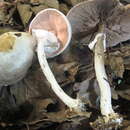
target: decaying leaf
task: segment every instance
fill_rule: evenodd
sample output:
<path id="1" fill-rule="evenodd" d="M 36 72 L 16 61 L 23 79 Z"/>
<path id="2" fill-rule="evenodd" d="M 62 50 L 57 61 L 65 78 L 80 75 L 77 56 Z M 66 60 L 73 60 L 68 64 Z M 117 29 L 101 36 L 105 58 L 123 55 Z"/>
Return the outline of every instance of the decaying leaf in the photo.
<path id="1" fill-rule="evenodd" d="M 130 89 L 126 89 L 124 90 L 117 90 L 117 94 L 123 98 L 127 100 L 130 100 Z"/>
<path id="2" fill-rule="evenodd" d="M 32 13 L 30 5 L 26 4 L 24 4 L 18 3 L 17 5 L 17 9 L 18 11 L 23 24 L 25 27 L 29 22 L 30 18 L 32 17 Z"/>
<path id="3" fill-rule="evenodd" d="M 48 8 L 52 8 L 59 9 L 59 4 L 58 0 L 30 0 L 30 2 L 31 4 L 36 6 L 43 5 L 47 7 Z"/>
<path id="4" fill-rule="evenodd" d="M 0 21 L 4 21 L 5 19 L 5 13 L 3 9 L 1 7 L 0 12 Z"/>
<path id="5" fill-rule="evenodd" d="M 49 8 L 45 5 L 37 5 L 39 6 L 35 6 L 30 9 L 35 13 L 33 14 L 36 14 L 42 10 L 43 10 L 47 8 Z"/>
<path id="6" fill-rule="evenodd" d="M 100 94 L 99 89 L 96 79 L 95 81 L 95 78 L 92 79 L 87 79 L 84 81 L 80 83 L 75 83 L 75 85 L 73 87 L 74 91 L 77 91 L 78 92 L 77 95 L 80 99 L 82 99 L 85 103 L 91 105 L 89 106 L 98 107 L 97 104 L 98 104 L 99 92 Z"/>
<path id="7" fill-rule="evenodd" d="M 15 9 L 15 8 L 14 4 L 8 2 L 2 1 L 0 1 L 0 23 L 4 24 L 8 24 L 9 23 L 13 13 L 14 13 Z M 11 24 L 11 23 L 10 22 L 10 24 Z"/>
<path id="8" fill-rule="evenodd" d="M 81 2 L 86 1 L 84 0 L 64 0 L 66 3 L 73 6 Z"/>
<path id="9" fill-rule="evenodd" d="M 45 3 L 44 4 L 51 8 L 59 9 L 59 4 L 58 0 L 45 0 Z"/>
<path id="10" fill-rule="evenodd" d="M 115 53 L 109 54 L 108 53 L 108 57 L 106 59 L 106 64 L 110 64 L 109 65 L 111 69 L 115 75 L 115 76 L 123 78 L 121 77 L 123 77 L 124 69 L 125 69 L 124 66 L 124 62 L 123 57 L 122 57 L 120 52 L 116 51 Z"/>
<path id="11" fill-rule="evenodd" d="M 59 10 L 65 14 L 66 15 L 68 13 L 69 9 L 67 5 L 65 4 L 60 4 L 59 6 Z"/>
<path id="12" fill-rule="evenodd" d="M 13 32 L 17 32 L 17 30 L 10 27 L 0 27 L 0 35 L 6 32 L 10 32 L 9 31 Z"/>

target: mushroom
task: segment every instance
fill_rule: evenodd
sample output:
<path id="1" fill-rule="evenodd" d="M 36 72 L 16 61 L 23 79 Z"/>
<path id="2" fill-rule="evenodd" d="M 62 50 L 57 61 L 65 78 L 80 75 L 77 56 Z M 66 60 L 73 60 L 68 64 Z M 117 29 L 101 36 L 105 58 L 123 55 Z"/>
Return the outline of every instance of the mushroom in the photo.
<path id="1" fill-rule="evenodd" d="M 30 24 L 29 29 L 29 30 L 35 38 L 37 41 L 37 53 L 39 62 L 42 70 L 47 79 L 50 84 L 52 89 L 59 98 L 72 110 L 72 109 L 76 112 L 81 112 L 85 110 L 84 106 L 84 102 L 83 104 L 80 99 L 74 99 L 69 96 L 65 93 L 57 82 L 48 64 L 46 57 L 49 58 L 55 57 L 56 56 L 63 52 L 65 50 L 69 43 L 71 38 L 71 28 L 69 23 L 67 19 L 64 14 L 63 14 L 59 11 L 55 9 L 48 8 L 38 13 L 35 17 Z"/>
<path id="2" fill-rule="evenodd" d="M 31 66 L 33 57 L 33 51 L 34 45 L 32 36 L 28 33 L 20 32 L 8 32 L 1 35 L 0 36 L 0 87 L 5 86 L 11 85 L 14 84 L 20 80 L 24 77 L 29 67 Z"/>
<path id="3" fill-rule="evenodd" d="M 130 36 L 130 4 L 125 6 L 120 3 L 119 0 L 88 0 L 77 5 L 70 10 L 67 15 L 72 27 L 72 36 L 77 40 L 81 40 L 84 42 L 93 50 L 94 54 L 94 64 L 96 76 L 100 89 L 100 96 L 101 94 L 100 101 L 100 107 L 102 115 L 103 115 L 106 122 L 113 121 L 117 123 L 121 123 L 122 120 L 117 113 L 116 114 L 112 108 L 111 99 L 111 94 L 110 87 L 107 76 L 105 71 L 104 62 L 104 51 L 108 48 L 106 47 L 111 47 L 116 45 L 123 41 L 128 40 Z"/>

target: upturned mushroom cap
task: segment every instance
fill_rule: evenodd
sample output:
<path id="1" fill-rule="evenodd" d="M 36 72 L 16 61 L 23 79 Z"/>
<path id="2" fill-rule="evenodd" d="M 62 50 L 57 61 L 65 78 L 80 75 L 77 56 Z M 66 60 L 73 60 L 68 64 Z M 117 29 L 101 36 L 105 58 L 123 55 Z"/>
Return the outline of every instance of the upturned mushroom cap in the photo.
<path id="1" fill-rule="evenodd" d="M 21 32 L 7 32 L 9 33 L 5 33 L 1 35 L 0 36 L 0 86 L 4 86 L 13 84 L 17 82 L 22 79 L 25 75 L 32 62 L 33 56 L 33 50 L 35 43 L 34 45 L 32 37 L 30 34 Z"/>
<path id="2" fill-rule="evenodd" d="M 60 45 L 59 49 L 54 52 L 51 54 L 47 54 L 46 51 L 45 51 L 47 58 L 56 56 L 63 52 L 65 50 L 69 43 L 71 38 L 71 28 L 69 23 L 67 19 L 64 14 L 63 14 L 59 11 L 55 9 L 47 8 L 49 9 L 46 9 L 38 13 L 34 18 L 30 24 L 29 28 L 29 32 L 33 33 L 32 32 L 32 30 L 40 30 L 47 31 L 54 34 L 55 35 L 57 39 L 60 44 Z M 51 42 L 50 44 L 52 44 Z"/>
<path id="3" fill-rule="evenodd" d="M 97 34 L 100 25 L 104 23 L 105 27 L 104 33 L 106 33 L 107 47 L 109 46 L 113 46 L 123 41 L 130 39 L 130 4 L 129 4 L 125 6 L 121 4 L 118 0 L 88 0 L 77 5 L 72 8 L 67 15 L 72 27 L 72 35 L 74 38 L 80 40 L 84 38 L 88 45 L 94 38 L 96 32 Z"/>

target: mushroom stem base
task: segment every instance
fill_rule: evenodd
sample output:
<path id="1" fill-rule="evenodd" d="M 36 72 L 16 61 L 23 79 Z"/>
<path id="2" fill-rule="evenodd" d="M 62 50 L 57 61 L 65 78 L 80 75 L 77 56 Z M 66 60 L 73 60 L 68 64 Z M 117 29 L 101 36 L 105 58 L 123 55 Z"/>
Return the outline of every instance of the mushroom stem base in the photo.
<path id="1" fill-rule="evenodd" d="M 103 119 L 105 123 L 113 123 L 119 125 L 122 123 L 123 119 L 123 118 L 119 116 L 120 115 L 116 113 L 112 113 L 107 116 L 104 116 Z"/>
<path id="2" fill-rule="evenodd" d="M 116 129 L 120 127 L 123 120 L 122 116 L 121 118 L 117 113 L 113 113 L 108 116 L 104 116 L 100 117 L 99 116 L 97 120 L 91 123 L 90 123 L 93 129 L 100 129 L 98 130 L 103 129 Z"/>

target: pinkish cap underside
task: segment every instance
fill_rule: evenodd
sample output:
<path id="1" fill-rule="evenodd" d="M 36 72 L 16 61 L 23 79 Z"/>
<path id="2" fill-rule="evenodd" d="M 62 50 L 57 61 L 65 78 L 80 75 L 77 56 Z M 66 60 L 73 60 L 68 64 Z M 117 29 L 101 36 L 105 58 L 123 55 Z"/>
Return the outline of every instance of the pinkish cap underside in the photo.
<path id="1" fill-rule="evenodd" d="M 61 45 L 60 44 L 60 49 L 56 52 L 52 54 L 53 55 L 49 57 L 53 57 L 57 55 L 58 55 L 65 50 L 69 43 L 71 38 L 71 27 L 67 19 L 64 14 L 63 14 L 59 11 L 55 9 L 46 9 L 42 11 L 37 14 L 30 24 L 29 28 L 29 32 L 31 32 L 32 29 L 41 29 L 46 30 L 55 34 L 57 38 Z"/>

